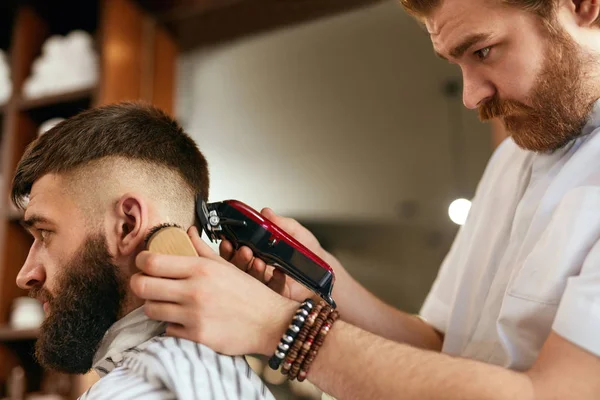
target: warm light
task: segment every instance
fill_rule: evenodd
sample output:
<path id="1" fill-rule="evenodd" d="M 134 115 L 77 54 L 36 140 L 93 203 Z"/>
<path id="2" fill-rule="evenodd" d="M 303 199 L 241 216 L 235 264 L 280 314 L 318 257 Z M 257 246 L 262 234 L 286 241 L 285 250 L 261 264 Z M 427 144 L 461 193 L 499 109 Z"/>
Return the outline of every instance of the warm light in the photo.
<path id="1" fill-rule="evenodd" d="M 471 201 L 464 199 L 458 199 L 453 201 L 449 207 L 448 211 L 450 219 L 455 223 L 462 226 L 465 222 L 469 213 L 471 206 Z"/>

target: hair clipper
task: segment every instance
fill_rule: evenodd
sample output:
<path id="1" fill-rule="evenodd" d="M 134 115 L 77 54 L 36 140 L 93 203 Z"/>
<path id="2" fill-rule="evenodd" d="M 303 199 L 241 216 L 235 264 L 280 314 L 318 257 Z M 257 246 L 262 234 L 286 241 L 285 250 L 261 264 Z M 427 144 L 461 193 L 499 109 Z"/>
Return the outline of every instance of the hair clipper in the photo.
<path id="1" fill-rule="evenodd" d="M 328 264 L 272 222 L 247 205 L 237 200 L 228 200 L 220 202 L 207 203 L 198 196 L 196 204 L 196 214 L 202 229 L 212 241 L 223 239 L 230 241 L 236 250 L 243 246 L 249 247 L 256 257 L 277 268 L 318 295 L 335 308 L 335 303 L 331 295 L 335 279 L 334 271 Z"/>

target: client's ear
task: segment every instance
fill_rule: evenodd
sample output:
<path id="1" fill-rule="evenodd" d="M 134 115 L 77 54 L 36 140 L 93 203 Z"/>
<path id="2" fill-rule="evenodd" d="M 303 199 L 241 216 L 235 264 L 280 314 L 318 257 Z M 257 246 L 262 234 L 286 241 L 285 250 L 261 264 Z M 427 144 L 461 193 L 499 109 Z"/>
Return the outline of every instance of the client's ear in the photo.
<path id="1" fill-rule="evenodd" d="M 119 200 L 116 206 L 117 220 L 117 245 L 120 254 L 128 256 L 132 254 L 137 250 L 144 245 L 145 233 L 148 228 L 148 207 L 144 198 L 138 194 L 132 193 L 125 193 Z"/>

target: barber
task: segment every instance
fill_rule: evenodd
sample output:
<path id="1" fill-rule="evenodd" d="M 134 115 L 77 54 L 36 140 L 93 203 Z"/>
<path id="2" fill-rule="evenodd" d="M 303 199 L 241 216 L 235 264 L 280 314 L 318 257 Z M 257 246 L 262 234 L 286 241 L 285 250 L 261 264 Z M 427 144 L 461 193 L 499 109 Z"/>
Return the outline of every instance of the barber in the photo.
<path id="1" fill-rule="evenodd" d="M 337 311 L 318 309 L 322 315 L 312 339 L 303 336 L 311 368 L 288 372 L 289 378 L 307 379 L 336 398 L 387 399 L 600 399 L 600 75 L 600 0 L 401 0 L 404 7 L 427 27 L 436 53 L 462 69 L 464 84 L 464 104 L 479 111 L 481 119 L 499 118 L 511 136 L 494 153 L 478 187 L 469 218 L 459 232 L 418 317 L 386 305 L 354 280 L 333 256 L 324 250 L 312 234 L 294 220 L 283 218 L 266 209 L 262 213 L 331 265 L 337 274 L 333 296 L 339 305 Z M 152 318 L 169 322 L 168 334 L 200 342 L 220 352 L 233 355 L 257 353 L 274 358 L 297 312 L 310 315 L 319 304 L 316 298 L 312 308 L 303 301 L 311 295 L 304 288 L 254 257 L 247 247 L 234 252 L 230 243 L 222 242 L 219 257 L 200 238 L 195 227 L 188 232 L 200 257 L 178 257 L 141 252 L 136 261 L 141 272 L 131 283 L 136 295 L 147 300 L 144 310 Z"/>

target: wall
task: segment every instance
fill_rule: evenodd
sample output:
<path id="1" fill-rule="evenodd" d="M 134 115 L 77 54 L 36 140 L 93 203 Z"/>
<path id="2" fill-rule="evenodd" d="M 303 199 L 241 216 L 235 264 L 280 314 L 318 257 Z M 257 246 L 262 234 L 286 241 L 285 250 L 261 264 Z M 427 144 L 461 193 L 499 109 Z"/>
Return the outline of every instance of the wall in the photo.
<path id="1" fill-rule="evenodd" d="M 211 171 L 211 200 L 237 198 L 259 209 L 268 205 L 283 214 L 298 218 L 320 232 L 321 237 L 351 265 L 365 264 L 365 260 L 378 255 L 372 266 L 350 267 L 368 286 L 394 304 L 417 309 L 456 230 L 447 215 L 448 203 L 458 195 L 471 196 L 491 151 L 490 128 L 478 122 L 475 113 L 463 110 L 460 97 L 449 99 L 443 95 L 444 83 L 460 77 L 460 71 L 435 57 L 426 31 L 405 14 L 395 0 L 351 13 L 209 49 L 198 49 L 180 56 L 178 116 L 209 159 Z M 370 235 L 360 238 L 362 251 L 348 245 L 358 230 L 370 231 Z M 460 141 L 454 140 L 449 127 L 458 122 Z M 458 176 L 456 161 L 463 173 Z"/>

